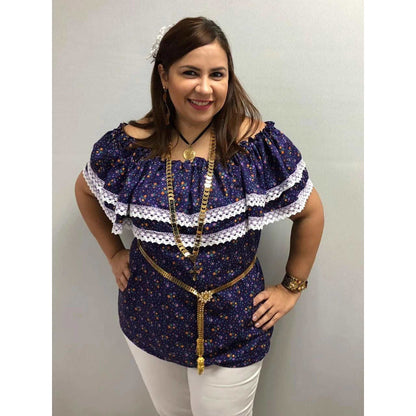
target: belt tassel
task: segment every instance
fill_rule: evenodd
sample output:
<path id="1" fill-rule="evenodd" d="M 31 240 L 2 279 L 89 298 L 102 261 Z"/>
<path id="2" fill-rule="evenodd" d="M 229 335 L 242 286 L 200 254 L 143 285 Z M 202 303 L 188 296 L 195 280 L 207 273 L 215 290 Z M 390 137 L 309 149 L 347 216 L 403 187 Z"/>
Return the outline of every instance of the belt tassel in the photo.
<path id="1" fill-rule="evenodd" d="M 198 299 L 197 309 L 198 333 L 197 344 L 196 346 L 197 362 L 198 373 L 200 376 L 203 372 L 205 367 L 204 365 L 205 361 L 203 357 L 204 351 L 204 309 L 205 303 Z"/>
<path id="2" fill-rule="evenodd" d="M 198 336 L 196 346 L 197 362 L 198 374 L 200 375 L 203 373 L 205 366 L 204 364 L 205 362 L 203 355 L 204 355 L 204 313 L 205 304 L 212 299 L 212 291 L 206 291 L 198 294 L 197 311 L 197 320 Z"/>

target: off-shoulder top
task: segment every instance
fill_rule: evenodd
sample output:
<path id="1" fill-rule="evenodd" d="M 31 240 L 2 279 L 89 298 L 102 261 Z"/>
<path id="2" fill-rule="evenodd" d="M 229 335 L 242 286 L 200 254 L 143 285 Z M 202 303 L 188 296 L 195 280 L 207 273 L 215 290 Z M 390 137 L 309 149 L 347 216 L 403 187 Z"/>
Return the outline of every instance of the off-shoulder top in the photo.
<path id="1" fill-rule="evenodd" d="M 122 331 L 138 347 L 159 358 L 189 367 L 196 367 L 195 343 L 197 336 L 196 297 L 168 280 L 156 271 L 139 251 L 136 240 L 159 266 L 200 292 L 220 286 L 243 272 L 256 255 L 263 226 L 297 214 L 303 209 L 313 187 L 299 149 L 271 121 L 267 121 L 264 128 L 253 137 L 240 143 L 249 153 L 237 152 L 226 165 L 215 164 L 201 245 L 196 263 L 199 273 L 196 282 L 190 272 L 193 267 L 192 262 L 183 256 L 176 244 L 170 221 L 166 179 L 166 161 L 158 157 L 145 160 L 151 149 L 140 147 L 133 150 L 127 147 L 136 140 L 124 132 L 125 122 L 108 132 L 94 144 L 90 159 L 82 172 L 86 181 L 113 225 L 112 232 L 119 235 L 125 227 L 132 230 L 134 237 L 130 249 L 130 263 L 131 275 L 126 290 L 119 292 L 119 320 Z M 219 293 L 205 306 L 205 366 L 213 364 L 228 367 L 240 367 L 249 365 L 263 359 L 269 349 L 273 327 L 267 331 L 256 328 L 252 320 L 253 311 L 253 298 L 264 289 L 264 276 L 258 259 L 246 277 L 230 288 Z M 177 217 L 182 243 L 191 251 L 194 244 L 208 161 L 197 156 L 193 161 L 172 160 L 172 169 Z"/>

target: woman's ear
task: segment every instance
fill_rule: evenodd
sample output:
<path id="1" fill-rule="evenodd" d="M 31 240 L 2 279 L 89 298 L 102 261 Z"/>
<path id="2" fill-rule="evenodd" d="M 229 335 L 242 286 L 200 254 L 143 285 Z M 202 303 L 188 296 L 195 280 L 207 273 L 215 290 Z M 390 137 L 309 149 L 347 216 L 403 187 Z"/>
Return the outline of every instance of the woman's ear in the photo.
<path id="1" fill-rule="evenodd" d="M 158 64 L 158 70 L 159 74 L 162 84 L 162 85 L 166 87 L 165 83 L 166 84 L 168 80 L 168 74 L 164 69 L 163 65 L 162 64 Z"/>

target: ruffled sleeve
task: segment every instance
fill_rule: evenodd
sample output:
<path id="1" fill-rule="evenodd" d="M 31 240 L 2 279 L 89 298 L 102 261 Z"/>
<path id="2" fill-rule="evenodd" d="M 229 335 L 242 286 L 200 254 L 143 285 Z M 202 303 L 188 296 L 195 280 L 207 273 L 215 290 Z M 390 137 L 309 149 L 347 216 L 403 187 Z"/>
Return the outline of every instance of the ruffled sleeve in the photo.
<path id="1" fill-rule="evenodd" d="M 302 211 L 313 188 L 306 165 L 299 150 L 288 137 L 275 127 L 273 121 L 268 121 L 265 128 L 255 136 L 242 144 L 249 152 L 248 159 L 243 167 L 244 172 L 243 179 L 243 185 L 246 195 L 246 202 L 248 210 L 249 229 L 261 229 L 266 225 L 289 217 Z"/>
<path id="2" fill-rule="evenodd" d="M 94 144 L 90 159 L 83 170 L 83 175 L 89 187 L 99 202 L 106 215 L 110 219 L 113 224 L 112 231 L 115 234 L 120 234 L 125 226 L 132 226 L 128 214 L 128 204 L 133 185 L 130 173 L 133 159 L 137 152 L 132 152 L 128 147 L 135 139 L 125 134 L 123 128 L 124 124 L 122 123 L 116 128 L 109 131 L 100 139 Z"/>

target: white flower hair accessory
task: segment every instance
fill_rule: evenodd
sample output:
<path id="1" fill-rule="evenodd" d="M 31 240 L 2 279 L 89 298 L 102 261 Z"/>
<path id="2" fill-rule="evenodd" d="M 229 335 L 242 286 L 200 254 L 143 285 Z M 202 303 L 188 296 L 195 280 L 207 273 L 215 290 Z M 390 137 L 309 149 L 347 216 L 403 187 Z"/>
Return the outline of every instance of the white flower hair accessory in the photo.
<path id="1" fill-rule="evenodd" d="M 152 63 L 155 62 L 156 57 L 159 49 L 160 43 L 163 37 L 169 29 L 175 25 L 176 24 L 172 24 L 167 26 L 163 26 L 160 30 L 158 35 L 151 49 L 150 54 L 146 59 L 150 59 Z"/>

